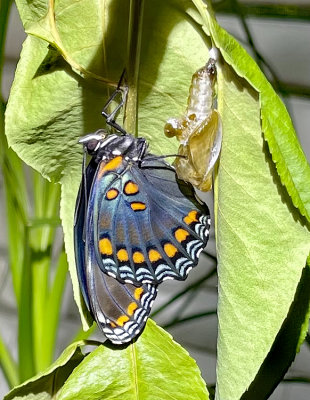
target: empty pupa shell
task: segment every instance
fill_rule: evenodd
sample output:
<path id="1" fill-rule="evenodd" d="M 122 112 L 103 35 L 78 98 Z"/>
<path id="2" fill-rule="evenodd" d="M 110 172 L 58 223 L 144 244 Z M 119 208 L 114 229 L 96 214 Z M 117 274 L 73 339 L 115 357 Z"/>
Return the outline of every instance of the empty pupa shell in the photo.
<path id="1" fill-rule="evenodd" d="M 167 122 L 164 129 L 166 136 L 171 137 L 176 136 L 181 144 L 177 153 L 182 157 L 177 157 L 174 163 L 178 177 L 189 182 L 202 191 L 209 191 L 212 187 L 212 172 L 217 159 L 220 153 L 222 137 L 222 127 L 219 114 L 214 108 L 214 97 L 215 99 L 214 87 L 216 76 L 216 61 L 211 57 L 207 64 L 193 75 L 189 92 L 187 109 L 183 117 L 178 119 L 174 118 L 170 118 Z"/>

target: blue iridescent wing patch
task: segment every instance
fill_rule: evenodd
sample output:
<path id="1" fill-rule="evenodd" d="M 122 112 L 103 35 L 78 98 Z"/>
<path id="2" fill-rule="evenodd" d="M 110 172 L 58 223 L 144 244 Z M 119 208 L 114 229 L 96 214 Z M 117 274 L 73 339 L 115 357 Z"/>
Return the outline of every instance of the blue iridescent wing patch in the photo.
<path id="1" fill-rule="evenodd" d="M 167 279 L 184 280 L 191 269 L 197 265 L 200 253 L 206 245 L 208 238 L 210 224 L 209 211 L 206 205 L 199 202 L 191 185 L 177 179 L 174 169 L 162 160 L 155 160 L 150 156 L 145 156 L 141 164 L 133 164 L 120 155 L 110 160 L 108 164 L 103 163 L 99 165 L 90 196 L 90 202 L 93 206 L 94 214 L 94 237 L 98 244 L 96 248 L 96 255 L 98 263 L 102 271 L 116 278 L 121 282 L 158 284 Z"/>

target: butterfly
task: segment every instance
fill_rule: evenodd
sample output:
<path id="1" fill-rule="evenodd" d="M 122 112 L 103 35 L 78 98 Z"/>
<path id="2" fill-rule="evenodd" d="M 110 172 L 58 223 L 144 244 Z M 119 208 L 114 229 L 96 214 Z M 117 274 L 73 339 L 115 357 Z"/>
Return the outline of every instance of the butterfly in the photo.
<path id="1" fill-rule="evenodd" d="M 83 174 L 76 206 L 74 232 L 76 261 L 79 283 L 86 306 L 107 338 L 117 345 L 129 342 L 141 332 L 150 313 L 160 283 L 168 279 L 184 280 L 191 269 L 197 265 L 200 253 L 207 244 L 210 225 L 209 208 L 199 199 L 191 185 L 177 178 L 174 168 L 161 157 L 148 153 L 148 144 L 144 138 L 136 138 L 129 134 L 107 134 L 103 129 L 85 136 L 79 139 L 91 159 Z"/>

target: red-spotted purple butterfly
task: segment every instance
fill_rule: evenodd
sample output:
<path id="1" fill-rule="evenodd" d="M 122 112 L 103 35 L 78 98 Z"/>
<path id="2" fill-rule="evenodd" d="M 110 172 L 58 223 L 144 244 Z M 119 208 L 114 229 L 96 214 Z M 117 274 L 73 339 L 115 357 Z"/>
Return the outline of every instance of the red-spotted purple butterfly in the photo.
<path id="1" fill-rule="evenodd" d="M 191 184 L 186 183 L 177 178 L 174 168 L 161 157 L 148 153 L 146 139 L 136 138 L 122 130 L 122 135 L 107 134 L 103 129 L 79 139 L 87 153 L 92 157 L 86 169 L 83 168 L 83 176 L 77 201 L 74 232 L 77 269 L 80 287 L 86 306 L 107 338 L 117 344 L 129 342 L 139 334 L 144 327 L 157 293 L 157 285 L 167 279 L 185 280 L 190 269 L 197 265 L 199 254 L 207 244 L 210 222 L 208 207 L 199 200 Z"/>

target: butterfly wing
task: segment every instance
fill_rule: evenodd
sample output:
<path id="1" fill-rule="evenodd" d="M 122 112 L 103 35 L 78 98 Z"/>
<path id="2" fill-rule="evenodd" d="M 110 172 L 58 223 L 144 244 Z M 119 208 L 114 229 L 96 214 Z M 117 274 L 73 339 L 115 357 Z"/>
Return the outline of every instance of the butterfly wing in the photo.
<path id="1" fill-rule="evenodd" d="M 150 155 L 144 158 L 140 168 L 137 163 L 131 163 L 122 156 L 117 156 L 107 164 L 103 163 L 98 170 L 90 196 L 90 201 L 95 211 L 94 227 L 95 255 L 101 270 L 116 278 L 120 281 L 136 284 L 147 283 L 158 284 L 167 279 L 173 279 L 184 280 L 190 270 L 197 265 L 200 252 L 206 245 L 208 238 L 210 224 L 209 211 L 206 205 L 199 202 L 191 185 L 177 179 L 174 169 L 163 161 L 159 160 L 154 161 L 154 157 Z"/>
<path id="2" fill-rule="evenodd" d="M 106 337 L 116 344 L 122 344 L 130 341 L 140 333 L 144 326 L 157 293 L 156 286 L 148 284 L 140 284 L 138 287 L 131 284 L 123 284 L 106 274 L 99 268 L 95 254 L 94 237 L 94 227 L 93 222 L 94 210 L 92 206 L 89 202 L 89 195 L 96 171 L 96 166 L 92 159 L 88 166 L 82 181 L 76 207 L 75 225 L 74 230 L 76 262 L 79 281 L 82 294 L 86 304 L 89 310 Z"/>
<path id="3" fill-rule="evenodd" d="M 74 229 L 74 235 L 75 257 L 77 272 L 79 282 L 79 286 L 81 291 L 88 310 L 90 310 L 90 302 L 88 294 L 86 279 L 85 260 L 85 219 L 88 199 L 92 183 L 97 167 L 97 166 L 92 159 L 86 170 L 83 174 L 77 198 L 75 210 Z"/>

